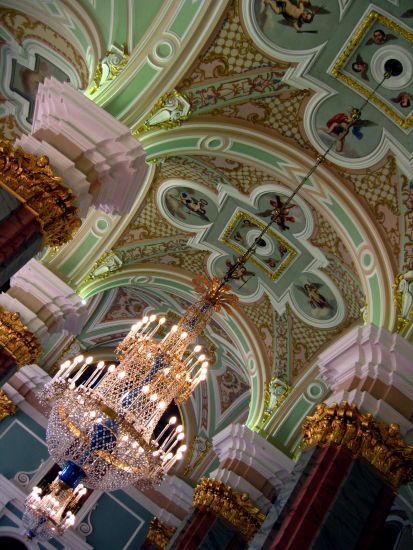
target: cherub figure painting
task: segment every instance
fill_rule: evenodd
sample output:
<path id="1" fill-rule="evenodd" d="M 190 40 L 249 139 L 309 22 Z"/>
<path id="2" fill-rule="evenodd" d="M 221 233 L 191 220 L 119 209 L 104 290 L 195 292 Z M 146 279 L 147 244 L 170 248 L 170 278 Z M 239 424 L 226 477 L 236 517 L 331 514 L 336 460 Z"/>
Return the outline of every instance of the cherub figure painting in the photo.
<path id="1" fill-rule="evenodd" d="M 203 221 L 208 223 L 211 221 L 207 215 L 205 207 L 208 205 L 208 201 L 203 198 L 198 198 L 193 195 L 191 195 L 187 192 L 183 190 L 174 194 L 167 194 L 166 199 L 166 205 L 173 216 L 174 216 L 186 222 L 188 216 L 195 216 Z"/>
<path id="2" fill-rule="evenodd" d="M 278 15 L 282 15 L 284 19 L 282 23 L 292 27 L 298 32 L 308 32 L 317 33 L 318 31 L 314 30 L 306 31 L 302 29 L 303 24 L 308 24 L 313 22 L 315 14 L 328 14 L 331 12 L 323 7 L 312 5 L 309 0 L 263 0 L 264 4 L 269 7 Z"/>
<path id="3" fill-rule="evenodd" d="M 297 289 L 306 295 L 308 302 L 312 309 L 328 309 L 330 310 L 334 308 L 320 292 L 319 290 L 323 285 L 319 283 L 307 281 L 303 286 L 295 285 Z"/>
<path id="4" fill-rule="evenodd" d="M 374 126 L 377 124 L 371 121 L 356 118 L 359 112 L 357 108 L 353 108 L 347 113 L 338 113 L 327 121 L 327 134 L 332 134 L 337 136 L 336 151 L 338 152 L 342 152 L 344 147 L 346 137 L 347 137 L 351 129 L 353 135 L 359 140 L 363 138 L 363 134 L 360 128 Z"/>
<path id="5" fill-rule="evenodd" d="M 357 54 L 356 59 L 356 61 L 352 63 L 352 70 L 357 73 L 360 73 L 361 78 L 369 82 L 369 78 L 367 74 L 368 69 L 368 65 L 362 58 L 360 54 Z"/>
<path id="6" fill-rule="evenodd" d="M 400 107 L 405 108 L 406 108 L 410 107 L 413 96 L 409 93 L 405 92 L 401 92 L 397 97 L 390 99 L 395 103 L 399 103 Z"/>
<path id="7" fill-rule="evenodd" d="M 371 37 L 367 40 L 366 45 L 373 45 L 371 44 L 381 45 L 389 41 L 396 40 L 397 36 L 389 33 L 385 33 L 385 31 L 381 29 L 376 29 L 373 33 Z"/>
<path id="8" fill-rule="evenodd" d="M 232 279 L 236 281 L 241 281 L 245 284 L 251 277 L 255 276 L 255 273 L 248 271 L 245 265 L 241 265 L 236 268 L 232 274 Z M 234 266 L 236 262 L 236 258 L 233 258 L 233 261 L 229 260 L 226 260 L 226 265 L 228 269 L 230 269 Z"/>
<path id="9" fill-rule="evenodd" d="M 276 195 L 275 200 L 271 199 L 270 202 L 271 208 L 258 213 L 258 215 L 265 217 L 271 216 L 275 222 L 282 231 L 289 230 L 290 227 L 285 224 L 288 222 L 294 223 L 296 220 L 291 214 L 290 216 L 290 211 L 296 206 L 294 205 L 289 206 L 286 208 L 284 208 L 284 203 L 281 199 L 279 195 Z"/>

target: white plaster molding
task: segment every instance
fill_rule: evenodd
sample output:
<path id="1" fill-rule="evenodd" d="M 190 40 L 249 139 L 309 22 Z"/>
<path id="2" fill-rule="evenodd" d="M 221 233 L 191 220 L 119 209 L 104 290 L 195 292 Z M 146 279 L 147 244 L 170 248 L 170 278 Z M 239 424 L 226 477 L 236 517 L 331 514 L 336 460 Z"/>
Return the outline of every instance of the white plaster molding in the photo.
<path id="1" fill-rule="evenodd" d="M 31 260 L 11 278 L 11 287 L 8 294 L 19 300 L 35 313 L 37 317 L 45 323 L 50 333 L 67 333 L 75 335 L 79 334 L 87 318 L 88 312 L 80 297 L 61 279 L 35 259 Z"/>
<path id="2" fill-rule="evenodd" d="M 39 85 L 33 121 L 33 135 L 37 138 L 52 142 L 54 147 L 73 161 L 78 169 L 85 174 L 91 185 L 94 206 L 109 214 L 121 214 L 129 211 L 144 181 L 147 170 L 144 151 L 141 145 L 131 134 L 129 128 L 116 119 L 81 93 L 51 77 Z"/>
<path id="3" fill-rule="evenodd" d="M 231 424 L 213 437 L 213 447 L 222 464 L 227 459 L 236 459 L 250 466 L 258 472 L 274 486 L 279 485 L 288 475 L 293 470 L 294 462 L 287 456 L 257 433 L 252 431 L 246 426 L 242 424 Z"/>
<path id="4" fill-rule="evenodd" d="M 355 327 L 326 350 L 319 355 L 318 364 L 321 373 L 333 390 L 345 388 L 346 383 L 350 383 L 355 377 L 362 379 L 369 377 L 375 380 L 379 380 L 389 386 L 393 386 L 403 393 L 407 398 L 413 401 L 413 345 L 397 334 L 392 333 L 384 328 L 378 328 L 373 325 Z"/>
<path id="5" fill-rule="evenodd" d="M 156 488 L 157 492 L 162 493 L 167 498 L 179 507 L 183 509 L 184 511 L 189 512 L 192 507 L 193 492 L 194 492 L 193 488 L 180 478 L 174 475 L 168 475 L 164 480 L 160 486 Z"/>

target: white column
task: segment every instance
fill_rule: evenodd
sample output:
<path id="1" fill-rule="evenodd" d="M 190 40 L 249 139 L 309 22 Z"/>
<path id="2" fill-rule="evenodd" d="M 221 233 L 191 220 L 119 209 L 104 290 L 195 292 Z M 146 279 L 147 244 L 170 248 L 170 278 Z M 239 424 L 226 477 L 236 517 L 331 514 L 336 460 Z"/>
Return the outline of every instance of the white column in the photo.
<path id="1" fill-rule="evenodd" d="M 292 460 L 257 433 L 252 431 L 243 424 L 231 424 L 213 438 L 213 447 L 220 460 L 220 467 L 209 475 L 210 477 L 218 480 L 228 485 L 235 491 L 248 493 L 251 500 L 266 513 L 271 503 L 270 498 L 292 471 L 294 464 Z"/>
<path id="2" fill-rule="evenodd" d="M 332 395 L 328 398 L 329 403 L 345 400 L 356 405 L 362 412 L 371 412 L 376 419 L 400 424 L 403 436 L 413 436 L 413 426 L 411 420 L 413 416 L 413 345 L 399 335 L 373 325 L 355 327 L 321 354 L 318 361 L 320 371 L 332 389 Z"/>
<path id="3" fill-rule="evenodd" d="M 123 214 L 130 209 L 143 184 L 147 170 L 144 151 L 141 145 L 131 134 L 129 128 L 116 119 L 81 93 L 66 83 L 62 83 L 51 77 L 39 85 L 32 127 L 32 134 L 36 139 L 46 141 L 71 161 L 78 170 L 83 173 L 89 183 L 92 203 L 95 207 L 109 214 Z M 50 161 L 53 166 L 52 157 Z"/>
<path id="4" fill-rule="evenodd" d="M 68 285 L 36 259 L 32 259 L 19 271 L 11 278 L 11 285 L 8 294 L 30 309 L 47 328 L 48 334 L 59 333 L 75 335 L 79 334 L 87 318 L 87 307 L 82 302 L 81 298 Z"/>

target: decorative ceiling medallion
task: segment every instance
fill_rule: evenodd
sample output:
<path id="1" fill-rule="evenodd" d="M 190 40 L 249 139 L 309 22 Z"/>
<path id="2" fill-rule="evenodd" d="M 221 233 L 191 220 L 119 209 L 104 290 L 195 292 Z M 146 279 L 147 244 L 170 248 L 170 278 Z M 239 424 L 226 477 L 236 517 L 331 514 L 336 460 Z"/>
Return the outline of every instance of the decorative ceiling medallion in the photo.
<path id="1" fill-rule="evenodd" d="M 310 208 L 298 195 L 285 211 L 285 215 L 263 236 L 255 253 L 247 263 L 234 272 L 231 284 L 234 292 L 243 303 L 254 303 L 266 293 L 277 313 L 282 314 L 288 304 L 301 319 L 313 326 L 328 328 L 339 325 L 345 317 L 345 306 L 339 291 L 322 269 L 329 264 L 322 251 L 309 242 L 315 226 Z M 201 184 L 181 179 L 170 179 L 163 182 L 158 189 L 157 204 L 161 213 L 170 223 L 184 231 L 194 233 L 187 244 L 197 249 L 211 252 L 207 264 L 210 277 L 222 277 L 238 256 L 245 252 L 269 221 L 275 209 L 280 208 L 290 193 L 288 189 L 278 184 L 270 184 L 258 187 L 248 198 L 229 185 L 218 185 L 218 196 Z"/>
<path id="2" fill-rule="evenodd" d="M 411 54 L 413 43 L 413 34 L 392 19 L 372 9 L 363 19 L 343 50 L 330 69 L 330 74 L 364 97 L 369 97 L 376 85 L 382 78 L 385 71 L 384 65 L 391 59 L 396 59 L 400 61 L 403 68 L 400 76 L 393 80 L 391 86 L 386 86 L 386 82 L 370 101 L 374 105 L 404 130 L 410 128 L 413 123 L 413 58 Z"/>
<path id="3" fill-rule="evenodd" d="M 294 247 L 281 237 L 270 227 L 262 243 L 259 243 L 255 256 L 252 256 L 250 260 L 269 277 L 273 280 L 278 279 L 291 263 L 298 254 Z M 243 254 L 265 226 L 266 224 L 243 210 L 237 210 L 229 222 L 219 240 L 226 244 L 238 253 Z"/>

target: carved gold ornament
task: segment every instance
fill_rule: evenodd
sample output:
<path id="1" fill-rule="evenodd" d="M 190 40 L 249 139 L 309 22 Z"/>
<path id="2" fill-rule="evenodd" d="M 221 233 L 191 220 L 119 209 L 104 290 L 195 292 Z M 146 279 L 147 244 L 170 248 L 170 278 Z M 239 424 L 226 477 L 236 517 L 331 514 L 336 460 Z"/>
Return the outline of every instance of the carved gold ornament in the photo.
<path id="1" fill-rule="evenodd" d="M 228 283 L 222 285 L 217 277 L 214 277 L 212 282 L 208 277 L 201 273 L 192 280 L 195 292 L 201 295 L 206 301 L 212 305 L 214 311 L 219 312 L 222 307 L 227 313 L 231 313 L 231 309 L 235 309 L 238 305 L 238 297 L 231 293 L 232 289 L 230 284 Z"/>
<path id="2" fill-rule="evenodd" d="M 4 420 L 7 417 L 13 415 L 17 411 L 17 407 L 16 406 L 9 398 L 6 393 L 2 390 L 0 390 L 0 421 Z"/>
<path id="3" fill-rule="evenodd" d="M 265 390 L 265 398 L 264 411 L 260 423 L 262 427 L 270 418 L 273 414 L 280 406 L 292 391 L 293 387 L 287 384 L 287 382 L 281 378 L 277 377 L 273 377 L 269 381 Z"/>
<path id="4" fill-rule="evenodd" d="M 29 364 L 35 363 L 42 351 L 38 340 L 28 329 L 22 322 L 18 313 L 12 313 L 7 311 L 0 307 L 0 346 L 4 348 L 14 359 L 16 363 L 19 367 Z"/>
<path id="5" fill-rule="evenodd" d="M 413 480 L 413 446 L 407 444 L 401 436 L 399 425 L 394 423 L 390 424 L 376 421 L 370 413 L 363 414 L 353 405 L 343 402 L 341 407 L 335 403 L 330 406 L 323 404 L 318 405 L 313 415 L 306 418 L 303 424 L 304 443 L 307 448 L 317 445 L 323 447 L 333 445 L 346 449 L 356 458 L 361 458 L 365 460 L 384 477 L 395 488 L 407 483 Z"/>
<path id="6" fill-rule="evenodd" d="M 393 283 L 394 295 L 394 302 L 396 309 L 396 323 L 394 328 L 394 332 L 403 335 L 405 328 L 410 326 L 413 320 L 413 270 L 404 273 L 396 275 L 394 285 Z"/>
<path id="7" fill-rule="evenodd" d="M 165 549 L 176 530 L 176 528 L 168 525 L 162 522 L 156 517 L 151 521 L 148 533 L 146 538 L 150 543 L 154 545 L 161 550 Z"/>
<path id="8" fill-rule="evenodd" d="M 59 246 L 69 241 L 81 224 L 77 208 L 73 205 L 76 199 L 72 191 L 61 184 L 61 178 L 54 175 L 53 169 L 49 164 L 48 156 L 38 156 L 25 152 L 22 148 L 13 148 L 10 141 L 0 139 L 0 186 L 16 197 L 36 218 L 40 225 L 45 238 L 45 244 L 52 246 Z"/>
<path id="9" fill-rule="evenodd" d="M 107 51 L 105 56 L 102 60 L 98 62 L 93 80 L 93 86 L 87 91 L 91 96 L 100 88 L 109 81 L 113 80 L 124 68 L 129 60 L 129 56 L 126 44 L 122 44 L 120 47 L 112 46 L 110 50 Z"/>
<path id="10" fill-rule="evenodd" d="M 192 115 L 191 106 L 186 96 L 176 90 L 173 90 L 160 97 L 150 112 L 148 118 L 143 125 L 132 132 L 133 135 L 139 135 L 153 128 L 170 129 L 179 126 Z"/>
<path id="11" fill-rule="evenodd" d="M 205 511 L 209 511 L 228 522 L 248 541 L 259 529 L 265 518 L 265 514 L 257 507 L 253 504 L 246 493 L 239 493 L 232 491 L 232 489 L 223 483 L 217 480 L 206 478 L 202 478 L 194 492 L 193 502 L 193 506 Z"/>

